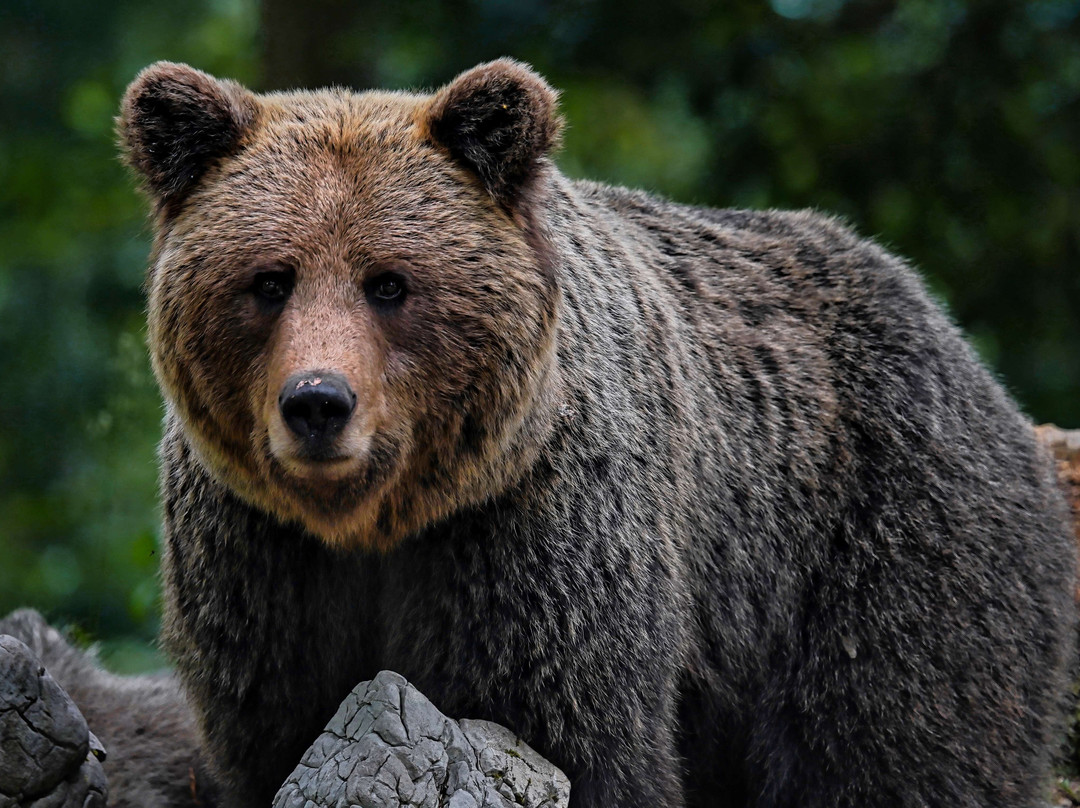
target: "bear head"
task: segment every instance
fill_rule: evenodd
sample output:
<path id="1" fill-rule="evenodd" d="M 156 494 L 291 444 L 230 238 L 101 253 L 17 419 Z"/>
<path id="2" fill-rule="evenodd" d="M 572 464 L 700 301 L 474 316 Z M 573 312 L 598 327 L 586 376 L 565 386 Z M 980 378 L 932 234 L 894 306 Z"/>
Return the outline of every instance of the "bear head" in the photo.
<path id="1" fill-rule="evenodd" d="M 245 500 L 283 520 L 297 522 L 333 546 L 384 548 L 444 516 L 503 491 L 528 467 L 549 434 L 558 381 L 554 355 L 559 293 L 542 210 L 556 176 L 548 158 L 561 130 L 554 91 L 525 65 L 501 59 L 466 72 L 434 95 L 333 90 L 259 95 L 181 64 L 158 63 L 144 70 L 126 91 L 118 126 L 125 159 L 140 174 L 155 211 L 155 244 L 147 283 L 151 358 L 171 416 L 179 419 L 187 441 L 210 473 Z"/>

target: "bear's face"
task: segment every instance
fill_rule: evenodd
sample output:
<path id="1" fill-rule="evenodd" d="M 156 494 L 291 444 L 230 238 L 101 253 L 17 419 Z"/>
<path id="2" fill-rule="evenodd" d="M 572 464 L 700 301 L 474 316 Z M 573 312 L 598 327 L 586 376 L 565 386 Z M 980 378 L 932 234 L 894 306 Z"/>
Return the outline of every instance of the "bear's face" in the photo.
<path id="1" fill-rule="evenodd" d="M 161 64 L 147 69 L 128 90 L 120 125 L 130 162 L 142 172 L 157 204 L 157 240 L 149 278 L 150 346 L 158 379 L 192 446 L 213 473 L 246 500 L 284 519 L 295 520 L 333 545 L 384 547 L 461 507 L 498 492 L 524 467 L 549 424 L 554 377 L 554 326 L 559 297 L 534 212 L 544 188 L 545 156 L 557 133 L 553 94 L 537 77 L 510 61 L 471 70 L 433 97 L 392 94 L 303 93 L 260 97 L 184 66 Z"/>

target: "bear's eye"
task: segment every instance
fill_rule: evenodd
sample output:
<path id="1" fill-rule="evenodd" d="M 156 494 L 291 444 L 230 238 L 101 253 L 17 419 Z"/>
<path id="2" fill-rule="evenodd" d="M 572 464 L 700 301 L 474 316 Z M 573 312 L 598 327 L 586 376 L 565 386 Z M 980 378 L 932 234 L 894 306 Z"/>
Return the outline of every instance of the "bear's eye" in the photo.
<path id="1" fill-rule="evenodd" d="M 256 296 L 266 303 L 274 305 L 281 305 L 291 293 L 294 281 L 291 273 L 282 271 L 259 272 L 255 277 L 252 288 Z"/>
<path id="2" fill-rule="evenodd" d="M 405 280 L 403 276 L 392 272 L 379 275 L 369 280 L 365 285 L 365 290 L 369 300 L 378 305 L 398 304 L 402 302 L 406 293 Z"/>

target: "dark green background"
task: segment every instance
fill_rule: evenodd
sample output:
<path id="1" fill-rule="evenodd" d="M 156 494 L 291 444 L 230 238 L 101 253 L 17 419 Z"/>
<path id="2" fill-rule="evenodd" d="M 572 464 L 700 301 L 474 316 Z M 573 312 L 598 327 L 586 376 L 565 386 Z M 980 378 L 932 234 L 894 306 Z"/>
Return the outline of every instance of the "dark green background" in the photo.
<path id="1" fill-rule="evenodd" d="M 704 0 L 475 1 L 375 3 L 204 0 L 173 7 L 130 0 L 6 0 L 0 8 L 0 358 L 0 612 L 29 603 L 104 640 L 118 668 L 147 664 L 124 653 L 153 637 L 157 620 L 155 458 L 161 406 L 145 359 L 141 280 L 149 242 L 143 207 L 115 154 L 111 120 L 124 87 L 141 67 L 157 59 L 179 60 L 262 89 L 328 84 L 416 88 L 433 87 L 479 61 L 509 54 L 531 62 L 559 88 L 569 124 L 560 163 L 566 173 L 647 188 L 693 204 L 817 208 L 837 212 L 912 260 L 1035 420 L 1080 427 L 1080 0 L 847 2 L 835 0 L 709 3 Z"/>

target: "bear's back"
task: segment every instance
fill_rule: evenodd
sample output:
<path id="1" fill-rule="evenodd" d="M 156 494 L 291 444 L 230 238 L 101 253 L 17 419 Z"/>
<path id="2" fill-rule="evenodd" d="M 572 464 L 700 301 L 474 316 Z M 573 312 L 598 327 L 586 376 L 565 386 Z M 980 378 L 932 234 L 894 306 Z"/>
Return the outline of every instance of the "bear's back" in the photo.
<path id="1" fill-rule="evenodd" d="M 904 632 L 946 605 L 924 591 L 927 577 L 939 575 L 942 590 L 960 590 L 975 613 L 1006 591 L 1035 604 L 1034 590 L 1059 592 L 1071 572 L 1072 551 L 1061 498 L 1029 424 L 906 264 L 829 217 L 810 212 L 716 210 L 676 205 L 639 192 L 575 182 L 557 205 L 580 213 L 556 213 L 557 231 L 572 231 L 563 277 L 570 330 L 585 329 L 601 359 L 603 383 L 631 388 L 630 403 L 605 422 L 606 434 L 659 447 L 652 458 L 675 465 L 672 490 L 656 490 L 656 507 L 671 507 L 686 533 L 692 587 L 713 620 L 702 641 L 718 651 L 712 662 L 737 680 L 752 676 L 770 644 L 797 641 L 809 611 L 823 609 L 831 591 L 846 612 L 875 586 L 886 568 L 899 580 L 885 591 L 898 621 L 913 620 Z M 1045 605 L 1024 609 L 1035 635 L 1053 635 L 1056 612 Z M 617 331 L 627 321 L 640 325 L 622 338 L 604 342 L 591 328 Z M 607 246 L 593 248 L 575 227 L 580 215 Z M 899 624 L 867 627 L 896 639 Z M 587 350 L 566 352 L 588 365 L 597 363 Z M 731 621 L 732 612 L 754 613 L 754 619 Z"/>
<path id="2" fill-rule="evenodd" d="M 673 204 L 642 193 L 588 183 L 574 183 L 606 240 L 619 251 L 593 253 L 589 272 L 570 262 L 562 282 L 570 291 L 568 309 L 580 306 L 586 291 L 601 288 L 587 304 L 595 312 L 598 296 L 609 317 L 597 325 L 619 332 L 619 323 L 638 317 L 644 324 L 615 346 L 616 351 L 653 353 L 660 358 L 641 367 L 648 374 L 671 377 L 688 392 L 694 429 L 712 433 L 722 446 L 748 445 L 757 461 L 843 473 L 855 463 L 863 476 L 875 464 L 893 457 L 921 466 L 928 475 L 944 470 L 948 463 L 961 463 L 973 477 L 1021 464 L 1028 470 L 1016 484 L 1042 487 L 1046 463 L 1034 444 L 1029 422 L 981 362 L 911 268 L 870 240 L 863 239 L 835 220 L 810 211 L 745 211 L 699 208 Z M 570 330 L 592 326 L 589 316 L 573 317 Z"/>

